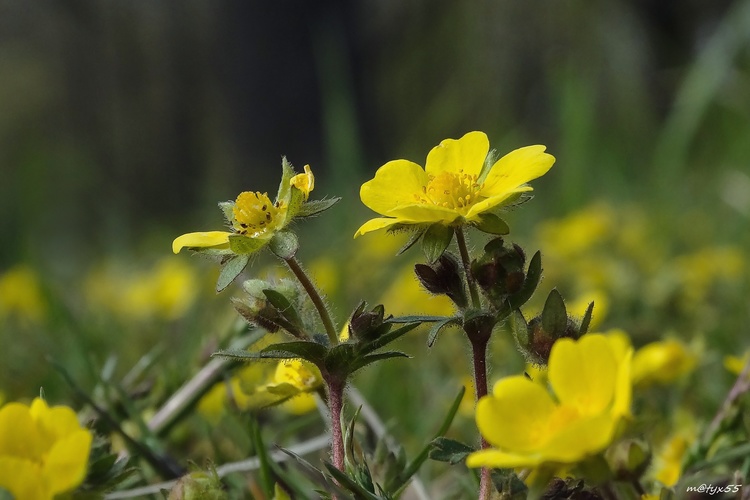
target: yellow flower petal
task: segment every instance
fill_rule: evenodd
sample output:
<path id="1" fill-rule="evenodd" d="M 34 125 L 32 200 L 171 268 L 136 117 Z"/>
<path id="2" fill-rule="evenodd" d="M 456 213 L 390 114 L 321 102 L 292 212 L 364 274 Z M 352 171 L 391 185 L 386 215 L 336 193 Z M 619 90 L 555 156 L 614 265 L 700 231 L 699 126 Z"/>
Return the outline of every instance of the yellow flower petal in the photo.
<path id="1" fill-rule="evenodd" d="M 619 418 L 609 414 L 602 414 L 591 417 L 575 419 L 554 433 L 549 441 L 541 452 L 545 456 L 547 461 L 566 463 L 571 463 L 577 461 L 586 456 L 597 453 L 607 447 L 613 437 Z"/>
<path id="2" fill-rule="evenodd" d="M 492 396 L 485 396 L 477 403 L 476 418 L 478 427 L 483 436 L 494 446 L 523 452 L 539 446 L 539 439 L 544 435 L 538 430 L 547 426 L 547 422 L 555 408 L 555 404 L 546 389 L 523 376 L 513 376 L 502 379 L 495 384 Z"/>
<path id="3" fill-rule="evenodd" d="M 290 181 L 291 186 L 293 186 L 302 191 L 305 200 L 307 200 L 310 192 L 314 189 L 314 176 L 309 165 L 304 165 L 304 173 L 295 175 Z"/>
<path id="4" fill-rule="evenodd" d="M 32 461 L 25 460 L 10 456 L 0 456 L 0 486 L 10 492 L 15 499 L 34 500 L 51 500 L 52 496 L 45 486 L 45 481 L 41 480 L 41 467 Z"/>
<path id="5" fill-rule="evenodd" d="M 81 429 L 70 434 L 65 438 L 57 441 L 48 453 L 44 467 L 44 474 L 48 479 L 48 487 L 53 494 L 61 493 L 72 489 L 83 482 L 87 469 L 87 463 L 92 440 L 91 432 Z"/>
<path id="6" fill-rule="evenodd" d="M 481 194 L 490 198 L 510 191 L 522 185 L 545 174 L 551 168 L 555 161 L 554 157 L 544 152 L 547 147 L 540 145 L 535 145 L 517 149 L 500 158 L 492 167 L 485 180 Z"/>
<path id="7" fill-rule="evenodd" d="M 549 361 L 549 379 L 552 387 L 560 402 L 575 407 L 585 416 L 601 412 L 613 402 L 618 364 L 608 340 L 603 335 L 589 334 L 576 341 L 566 338 L 560 339 L 553 345 Z"/>
<path id="8" fill-rule="evenodd" d="M 518 193 L 531 191 L 534 189 L 530 186 L 521 186 L 503 193 L 483 200 L 473 205 L 468 212 L 465 219 L 472 220 L 478 220 L 478 215 L 501 205 L 512 196 Z"/>
<path id="9" fill-rule="evenodd" d="M 383 215 L 390 215 L 393 209 L 401 206 L 413 204 L 415 200 L 415 195 L 420 194 L 428 181 L 427 175 L 420 165 L 406 160 L 394 160 L 385 164 L 378 169 L 373 179 L 364 183 L 360 190 L 360 198 L 367 207 Z"/>
<path id="10" fill-rule="evenodd" d="M 494 449 L 485 449 L 473 453 L 468 456 L 466 462 L 467 466 L 473 468 L 481 467 L 498 468 L 520 468 L 533 467 L 538 465 L 544 461 L 544 457 L 537 455 L 506 452 Z"/>
<path id="11" fill-rule="evenodd" d="M 179 253 L 182 248 L 199 248 L 222 247 L 228 247 L 229 237 L 233 233 L 218 231 L 209 231 L 207 232 L 197 232 L 184 234 L 176 238 L 173 242 L 172 249 L 175 254 Z"/>
<path id="12" fill-rule="evenodd" d="M 462 172 L 469 175 L 480 175 L 486 157 L 489 151 L 489 140 L 484 132 L 474 131 L 466 134 L 459 139 L 446 139 L 431 150 L 427 157 L 425 169 L 428 174 L 435 175 L 444 171 L 455 173 Z"/>

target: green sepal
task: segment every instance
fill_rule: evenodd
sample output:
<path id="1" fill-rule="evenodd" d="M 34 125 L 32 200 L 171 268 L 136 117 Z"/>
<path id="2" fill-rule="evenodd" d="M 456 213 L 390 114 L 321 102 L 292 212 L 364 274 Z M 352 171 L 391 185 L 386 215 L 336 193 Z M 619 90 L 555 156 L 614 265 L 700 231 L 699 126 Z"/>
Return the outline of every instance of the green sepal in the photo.
<path id="1" fill-rule="evenodd" d="M 211 354 L 211 357 L 219 357 L 235 361 L 247 362 L 268 359 L 287 360 L 300 358 L 300 356 L 294 353 L 285 351 L 255 352 L 237 349 L 229 349 L 227 350 L 220 350 Z"/>
<path id="2" fill-rule="evenodd" d="M 460 325 L 460 319 L 454 317 L 452 318 L 448 318 L 444 320 L 433 325 L 428 335 L 427 342 L 427 347 L 432 347 L 436 341 L 439 334 L 443 329 L 449 326 L 454 325 Z"/>
<path id="3" fill-rule="evenodd" d="M 303 192 L 295 186 L 291 186 L 291 188 L 288 199 L 288 207 L 286 212 L 284 225 L 288 224 L 293 218 L 297 217 L 301 209 L 305 202 L 305 196 Z"/>
<path id="4" fill-rule="evenodd" d="M 341 377 L 345 377 L 352 373 L 351 366 L 356 357 L 355 346 L 349 343 L 341 343 L 329 349 L 324 357 L 323 365 L 321 369 Z"/>
<path id="5" fill-rule="evenodd" d="M 422 238 L 422 249 L 425 256 L 430 264 L 434 263 L 441 256 L 452 240 L 454 232 L 452 228 L 441 223 L 434 223 L 426 230 Z"/>
<path id="6" fill-rule="evenodd" d="M 592 317 L 594 306 L 594 301 L 591 301 L 588 306 L 583 317 L 579 330 L 579 337 L 587 333 L 589 328 Z"/>
<path id="7" fill-rule="evenodd" d="M 410 315 L 408 316 L 403 316 L 390 318 L 385 321 L 391 323 L 408 323 L 437 322 L 449 318 L 445 316 L 439 316 L 417 315 Z"/>
<path id="8" fill-rule="evenodd" d="M 478 183 L 483 183 L 494 165 L 499 158 L 500 155 L 496 149 L 491 149 L 488 153 L 485 159 L 484 163 L 477 180 Z"/>
<path id="9" fill-rule="evenodd" d="M 249 255 L 236 255 L 231 257 L 222 265 L 217 282 L 216 289 L 217 293 L 223 290 L 242 272 L 249 262 Z"/>
<path id="10" fill-rule="evenodd" d="M 509 297 L 509 306 L 511 310 L 518 309 L 530 299 L 534 293 L 540 281 L 542 273 L 541 260 L 541 255 L 540 251 L 537 251 L 530 260 L 526 276 L 520 290 Z"/>
<path id="11" fill-rule="evenodd" d="M 496 215 L 491 213 L 480 214 L 480 221 L 474 224 L 475 227 L 481 231 L 486 233 L 498 235 L 507 235 L 510 231 L 508 224 L 502 219 Z"/>
<path id="12" fill-rule="evenodd" d="M 334 197 L 334 198 L 309 201 L 302 204 L 295 217 L 306 217 L 315 216 L 327 210 L 340 201 L 341 197 Z"/>
<path id="13" fill-rule="evenodd" d="M 299 329 L 303 329 L 303 323 L 295 308 L 284 295 L 277 291 L 272 289 L 263 289 L 262 292 L 268 300 L 284 318 Z"/>
<path id="14" fill-rule="evenodd" d="M 226 201 L 224 202 L 219 202 L 218 205 L 222 212 L 225 218 L 227 223 L 231 225 L 234 220 L 234 208 L 236 203 L 233 201 Z"/>
<path id="15" fill-rule="evenodd" d="M 542 314 L 542 329 L 550 335 L 560 336 L 564 333 L 567 327 L 568 321 L 567 313 L 564 301 L 558 290 L 555 288 L 550 291 L 545 303 Z"/>
<path id="16" fill-rule="evenodd" d="M 292 341 L 272 344 L 264 348 L 259 352 L 263 354 L 276 352 L 289 353 L 296 355 L 296 357 L 304 359 L 318 366 L 322 364 L 326 358 L 328 352 L 326 347 L 316 342 L 306 341 Z"/>
<path id="17" fill-rule="evenodd" d="M 296 174 L 291 164 L 284 155 L 282 158 L 282 175 L 276 199 L 278 201 L 282 201 L 287 202 L 291 192 L 291 180 Z"/>
<path id="18" fill-rule="evenodd" d="M 239 234 L 233 234 L 228 236 L 229 246 L 233 253 L 239 255 L 248 255 L 256 252 L 269 242 L 267 239 L 253 238 Z"/>
<path id="19" fill-rule="evenodd" d="M 511 313 L 507 319 L 506 325 L 516 340 L 519 345 L 525 347 L 529 345 L 531 341 L 529 331 L 528 324 L 523 315 L 519 310 L 516 310 Z"/>
<path id="20" fill-rule="evenodd" d="M 427 229 L 428 228 L 417 226 L 415 230 L 412 230 L 409 238 L 405 244 L 400 248 L 396 254 L 396 256 L 400 255 L 406 251 L 419 241 L 419 239 L 423 236 Z"/>
<path id="21" fill-rule="evenodd" d="M 290 231 L 280 231 L 275 233 L 271 239 L 269 245 L 270 250 L 281 259 L 288 260 L 294 257 L 299 247 L 299 243 L 295 234 Z"/>
<path id="22" fill-rule="evenodd" d="M 461 442 L 443 437 L 438 437 L 431 442 L 431 448 L 429 452 L 429 458 L 436 461 L 446 462 L 453 465 L 463 462 L 469 454 L 475 451 L 474 448 Z"/>

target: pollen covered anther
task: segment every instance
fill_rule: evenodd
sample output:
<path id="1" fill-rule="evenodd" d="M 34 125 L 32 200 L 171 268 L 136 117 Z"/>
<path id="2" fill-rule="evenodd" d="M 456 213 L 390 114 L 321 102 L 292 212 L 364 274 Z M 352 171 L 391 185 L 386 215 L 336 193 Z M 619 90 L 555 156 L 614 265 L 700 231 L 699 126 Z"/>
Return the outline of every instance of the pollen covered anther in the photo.
<path id="1" fill-rule="evenodd" d="M 465 211 L 473 204 L 473 200 L 477 200 L 477 193 L 482 189 L 483 185 L 478 183 L 476 175 L 471 175 L 461 172 L 457 173 L 444 171 L 434 175 L 429 175 L 427 185 L 422 187 L 422 196 L 415 195 L 416 199 L 423 203 L 460 211 Z"/>
<path id="2" fill-rule="evenodd" d="M 268 197 L 267 193 L 253 192 L 243 192 L 237 197 L 233 212 L 234 219 L 233 226 L 238 233 L 252 237 L 256 237 L 270 230 L 278 225 L 281 221 L 284 209 L 283 203 L 278 202 L 273 204 Z"/>

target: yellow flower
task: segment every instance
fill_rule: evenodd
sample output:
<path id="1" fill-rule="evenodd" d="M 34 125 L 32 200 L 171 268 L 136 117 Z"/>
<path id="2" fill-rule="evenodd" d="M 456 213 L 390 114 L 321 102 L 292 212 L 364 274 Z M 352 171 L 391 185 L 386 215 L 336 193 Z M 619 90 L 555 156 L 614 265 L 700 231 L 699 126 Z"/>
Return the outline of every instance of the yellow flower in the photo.
<path id="1" fill-rule="evenodd" d="M 690 372 L 695 367 L 696 361 L 695 355 L 682 343 L 674 339 L 668 339 L 661 341 L 653 342 L 644 346 L 636 351 L 633 357 L 632 374 L 633 384 L 646 385 L 653 383 L 669 383 Z"/>
<path id="2" fill-rule="evenodd" d="M 654 454 L 653 460 L 649 472 L 649 476 L 668 487 L 674 486 L 682 474 L 682 465 L 683 459 L 689 448 L 697 440 L 697 430 L 695 421 L 690 414 L 678 411 L 674 419 L 673 425 L 676 430 L 661 444 Z"/>
<path id="3" fill-rule="evenodd" d="M 314 177 L 309 165 L 305 165 L 305 173 L 296 175 L 284 158 L 282 165 L 283 173 L 276 201 L 272 202 L 267 193 L 245 191 L 240 194 L 234 202 L 219 203 L 232 231 L 215 231 L 187 233 L 176 238 L 173 242 L 172 249 L 175 254 L 186 248 L 208 251 L 221 254 L 249 254 L 257 251 L 268 243 L 275 233 L 287 226 L 298 213 L 302 204 L 306 201 L 314 186 Z"/>
<path id="4" fill-rule="evenodd" d="M 482 214 L 501 207 L 512 201 L 520 193 L 533 190 L 526 183 L 545 174 L 555 161 L 554 157 L 545 153 L 545 146 L 538 145 L 521 148 L 511 152 L 495 162 L 485 176 L 483 172 L 484 163 L 489 151 L 489 142 L 485 133 L 476 131 L 468 133 L 458 140 L 447 139 L 431 150 L 427 157 L 425 169 L 415 163 L 403 159 L 390 161 L 378 169 L 373 179 L 362 185 L 360 195 L 362 202 L 368 207 L 385 217 L 370 219 L 358 229 L 355 236 L 401 224 L 406 225 L 440 223 L 447 225 L 480 222 Z"/>
<path id="5" fill-rule="evenodd" d="M 621 355 L 606 336 L 590 333 L 577 341 L 567 338 L 559 339 L 552 348 L 548 366 L 548 377 L 556 398 L 552 397 L 545 387 L 522 376 L 505 377 L 495 384 L 492 395 L 484 396 L 477 405 L 476 419 L 480 432 L 495 449 L 486 449 L 471 454 L 466 461 L 469 467 L 489 467 L 498 468 L 537 467 L 544 464 L 559 467 L 576 463 L 605 449 L 614 439 L 619 422 L 628 415 L 631 397 L 629 374 L 631 349 Z"/>
<path id="6" fill-rule="evenodd" d="M 8 491 L 18 500 L 51 500 L 55 495 L 69 491 L 81 484 L 85 477 L 92 438 L 91 433 L 80 425 L 72 409 L 62 406 L 49 407 L 43 399 L 35 398 L 30 407 L 20 403 L 10 403 L 0 408 L 0 486 Z"/>

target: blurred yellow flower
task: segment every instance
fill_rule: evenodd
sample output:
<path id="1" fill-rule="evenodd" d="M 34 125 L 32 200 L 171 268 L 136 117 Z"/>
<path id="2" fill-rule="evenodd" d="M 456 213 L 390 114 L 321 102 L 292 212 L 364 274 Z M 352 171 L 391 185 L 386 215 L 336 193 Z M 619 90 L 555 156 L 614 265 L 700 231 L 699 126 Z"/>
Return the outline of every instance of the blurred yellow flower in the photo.
<path id="1" fill-rule="evenodd" d="M 38 277 L 35 271 L 27 265 L 19 264 L 0 275 L 0 320 L 15 315 L 22 321 L 33 323 L 39 323 L 44 317 L 47 305 L 44 299 Z"/>
<path id="2" fill-rule="evenodd" d="M 573 300 L 566 304 L 569 314 L 582 319 L 590 303 L 594 301 L 594 307 L 588 331 L 597 331 L 606 317 L 609 310 L 609 297 L 602 291 L 597 289 L 592 291 L 580 294 Z"/>
<path id="3" fill-rule="evenodd" d="M 614 213 L 611 208 L 603 203 L 593 204 L 562 219 L 550 220 L 545 222 L 540 225 L 537 238 L 545 252 L 566 258 L 575 257 L 597 245 L 609 238 L 616 226 Z"/>
<path id="4" fill-rule="evenodd" d="M 455 309 L 453 303 L 446 295 L 432 295 L 422 287 L 414 274 L 412 265 L 408 265 L 395 274 L 393 281 L 378 302 L 387 305 L 387 313 L 397 316 L 414 314 L 435 315 L 451 315 Z"/>
<path id="5" fill-rule="evenodd" d="M 613 440 L 619 423 L 628 414 L 631 399 L 630 370 L 631 349 L 620 354 L 607 336 L 589 333 L 577 341 L 566 338 L 558 340 L 552 348 L 548 366 L 550 385 L 555 394 L 554 398 L 544 387 L 523 376 L 513 376 L 502 379 L 495 384 L 492 394 L 481 399 L 477 405 L 476 419 L 480 432 L 495 449 L 482 450 L 471 454 L 467 460 L 468 467 L 489 467 L 498 468 L 537 467 L 543 464 L 561 468 L 578 462 L 589 456 L 603 451 Z"/>
<path id="6" fill-rule="evenodd" d="M 514 150 L 494 163 L 486 176 L 482 179 L 484 163 L 489 151 L 489 140 L 483 132 L 468 132 L 461 139 L 447 139 L 431 150 L 427 157 L 425 169 L 415 163 L 403 159 L 390 161 L 378 169 L 373 179 L 362 185 L 359 197 L 368 208 L 386 217 L 371 219 L 359 228 L 354 237 L 399 224 L 410 225 L 428 223 L 456 224 L 480 222 L 482 214 L 507 204 L 516 194 L 532 190 L 526 183 L 543 175 L 550 169 L 556 159 L 545 152 L 545 146 L 530 146 Z"/>
<path id="7" fill-rule="evenodd" d="M 696 363 L 696 357 L 684 344 L 674 339 L 668 339 L 661 341 L 653 342 L 642 347 L 636 351 L 633 357 L 632 376 L 633 383 L 639 385 L 648 385 L 654 383 L 670 383 L 692 371 Z"/>
<path id="8" fill-rule="evenodd" d="M 682 292 L 688 306 L 702 301 L 708 294 L 713 286 L 718 282 L 730 282 L 739 280 L 745 269 L 745 264 L 743 253 L 739 248 L 731 246 L 724 247 L 711 247 L 702 249 L 691 254 L 677 257 L 674 262 L 674 266 L 682 287 Z"/>
<path id="9" fill-rule="evenodd" d="M 18 500 L 51 500 L 55 495 L 72 490 L 84 481 L 92 439 L 92 433 L 81 426 L 74 411 L 64 406 L 49 407 L 43 399 L 36 398 L 30 406 L 19 403 L 8 403 L 0 409 L 0 486 L 8 491 Z"/>
<path id="10" fill-rule="evenodd" d="M 668 487 L 674 486 L 678 481 L 682 473 L 682 461 L 689 448 L 697 439 L 697 430 L 695 422 L 690 414 L 678 411 L 674 420 L 675 431 L 661 444 L 654 454 L 649 472 L 649 476 Z"/>
<path id="11" fill-rule="evenodd" d="M 747 350 L 742 357 L 730 355 L 724 357 L 723 363 L 725 368 L 729 371 L 736 376 L 739 376 L 742 371 L 744 367 L 750 360 L 750 350 Z"/>

